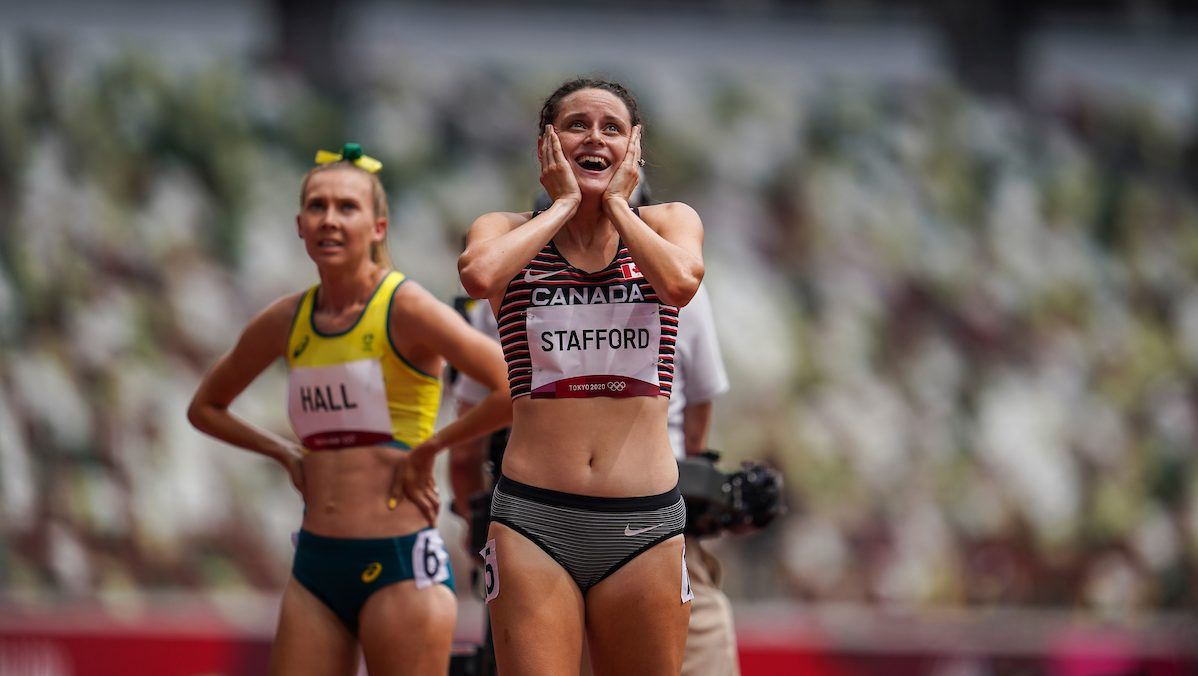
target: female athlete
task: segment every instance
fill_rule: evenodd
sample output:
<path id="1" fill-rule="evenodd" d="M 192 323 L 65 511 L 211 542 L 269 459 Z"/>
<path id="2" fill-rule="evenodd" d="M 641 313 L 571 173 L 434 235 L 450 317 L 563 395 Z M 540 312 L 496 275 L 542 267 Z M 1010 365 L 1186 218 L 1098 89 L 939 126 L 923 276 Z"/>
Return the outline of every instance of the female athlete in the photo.
<path id="1" fill-rule="evenodd" d="M 431 526 L 438 501 L 431 474 L 434 455 L 444 447 L 504 426 L 511 415 L 500 349 L 421 287 L 391 267 L 386 250 L 388 219 L 386 196 L 375 172 L 382 166 L 348 143 L 339 155 L 322 151 L 303 181 L 297 232 L 318 271 L 320 284 L 275 301 L 248 323 L 232 350 L 220 358 L 201 381 L 189 410 L 189 419 L 200 430 L 226 442 L 271 457 L 287 469 L 306 506 L 271 657 L 270 674 L 355 674 L 359 642 L 371 674 L 446 674 L 456 614 L 453 580 L 442 539 Z M 281 356 L 289 367 L 289 416 L 299 443 L 283 438 L 232 414 L 228 406 L 263 370 Z M 440 397 L 440 373 L 445 360 L 493 390 L 475 411 L 433 434 Z M 424 512 L 408 496 L 418 496 Z"/>
<path id="2" fill-rule="evenodd" d="M 474 297 L 488 299 L 496 315 L 514 401 L 512 432 L 493 503 L 485 572 L 497 661 L 504 676 L 577 673 L 583 634 L 588 638 L 595 674 L 676 674 L 680 671 L 691 598 L 683 557 L 684 504 L 677 487 L 677 467 L 666 430 L 678 311 L 694 295 L 703 276 L 702 223 L 693 209 L 678 202 L 631 209 L 628 200 L 638 181 L 642 127 L 636 99 L 619 83 L 581 78 L 562 84 L 543 104 L 538 145 L 541 183 L 553 201 L 543 212 L 487 213 L 474 222 L 458 266 L 463 286 Z"/>

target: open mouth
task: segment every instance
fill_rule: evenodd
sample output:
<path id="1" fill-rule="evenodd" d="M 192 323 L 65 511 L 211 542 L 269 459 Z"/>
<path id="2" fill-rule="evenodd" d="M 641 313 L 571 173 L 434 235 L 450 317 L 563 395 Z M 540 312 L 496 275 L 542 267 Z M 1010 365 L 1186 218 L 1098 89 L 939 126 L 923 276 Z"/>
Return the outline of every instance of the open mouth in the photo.
<path id="1" fill-rule="evenodd" d="M 576 158 L 576 163 L 585 170 L 595 172 L 600 172 L 606 169 L 609 165 L 609 161 L 602 157 L 590 155 L 582 155 Z"/>
<path id="2" fill-rule="evenodd" d="M 322 239 L 317 242 L 319 249 L 330 249 L 339 248 L 342 246 L 341 242 L 335 240 L 327 239 Z"/>

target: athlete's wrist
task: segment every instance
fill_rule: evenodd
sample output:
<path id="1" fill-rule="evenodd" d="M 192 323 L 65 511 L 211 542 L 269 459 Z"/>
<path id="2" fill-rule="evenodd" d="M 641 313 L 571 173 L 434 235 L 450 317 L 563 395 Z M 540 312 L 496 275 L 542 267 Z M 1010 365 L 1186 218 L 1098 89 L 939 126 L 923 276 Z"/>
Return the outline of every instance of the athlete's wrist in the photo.
<path id="1" fill-rule="evenodd" d="M 631 206 L 626 197 L 618 193 L 613 193 L 605 195 L 602 203 L 602 207 L 616 228 L 622 233 L 623 222 L 620 217 L 623 214 L 631 213 Z"/>
<path id="2" fill-rule="evenodd" d="M 438 435 L 434 434 L 411 450 L 410 455 L 413 462 L 422 463 L 431 463 L 437 453 L 447 447 Z"/>
<path id="3" fill-rule="evenodd" d="M 280 439 L 281 440 L 271 440 L 270 444 L 263 450 L 263 453 L 285 467 L 290 467 L 291 462 L 303 458 L 303 453 L 301 448 L 297 446 Z"/>
<path id="4" fill-rule="evenodd" d="M 580 196 L 560 196 L 554 200 L 552 207 L 558 207 L 565 211 L 567 217 L 572 216 L 576 211 L 581 201 Z"/>
<path id="5" fill-rule="evenodd" d="M 627 211 L 632 210 L 627 197 L 620 193 L 607 193 L 604 197 L 603 202 L 604 206 L 610 211 L 614 213 L 618 209 Z"/>

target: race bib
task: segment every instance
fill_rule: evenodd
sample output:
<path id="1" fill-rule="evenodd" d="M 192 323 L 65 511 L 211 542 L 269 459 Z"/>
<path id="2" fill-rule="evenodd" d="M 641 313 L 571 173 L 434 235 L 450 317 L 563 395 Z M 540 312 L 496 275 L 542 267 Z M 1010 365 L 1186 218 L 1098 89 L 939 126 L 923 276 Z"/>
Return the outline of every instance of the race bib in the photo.
<path id="1" fill-rule="evenodd" d="M 436 530 L 424 530 L 419 533 L 412 553 L 412 563 L 416 588 L 421 589 L 449 580 L 450 570 L 447 552 L 442 538 Z"/>
<path id="2" fill-rule="evenodd" d="M 388 411 L 381 364 L 372 358 L 328 366 L 295 368 L 290 371 L 288 411 L 292 427 L 304 446 L 313 450 L 343 448 L 383 443 L 392 440 L 390 415 Z"/>
<path id="3" fill-rule="evenodd" d="M 561 398 L 605 396 L 610 397 L 655 396 L 659 393 L 658 362 L 660 348 L 661 326 L 657 305 L 649 303 L 612 303 L 591 305 L 561 305 L 529 308 L 526 313 L 527 331 L 532 371 L 532 396 Z"/>
<path id="4" fill-rule="evenodd" d="M 499 595 L 499 577 L 495 539 L 490 539 L 478 554 L 484 559 L 483 579 L 485 599 L 485 603 L 489 604 L 493 600 Z"/>
<path id="5" fill-rule="evenodd" d="M 681 604 L 693 601 L 694 595 L 685 558 L 685 543 L 682 550 L 681 571 L 682 576 L 681 595 Z"/>

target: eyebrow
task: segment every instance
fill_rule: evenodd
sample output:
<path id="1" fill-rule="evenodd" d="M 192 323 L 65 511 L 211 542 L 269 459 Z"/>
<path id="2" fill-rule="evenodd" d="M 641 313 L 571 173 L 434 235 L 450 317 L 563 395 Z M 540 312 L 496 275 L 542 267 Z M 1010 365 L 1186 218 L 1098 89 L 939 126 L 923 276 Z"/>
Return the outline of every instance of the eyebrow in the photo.
<path id="1" fill-rule="evenodd" d="M 600 116 L 603 121 L 609 121 L 616 122 L 622 125 L 627 124 L 622 118 L 609 114 L 605 113 Z M 589 116 L 589 113 L 585 111 L 580 111 L 572 113 L 566 114 L 564 118 L 565 121 L 569 121 L 579 117 L 585 117 Z"/>
<path id="2" fill-rule="evenodd" d="M 312 194 L 305 198 L 304 203 L 305 205 L 315 201 L 329 201 L 337 203 L 351 202 L 356 203 L 362 203 L 362 200 L 358 197 L 339 197 L 337 196 L 327 197 L 317 194 Z"/>

